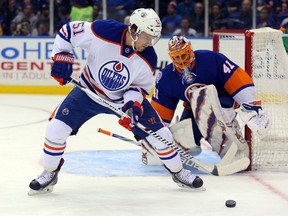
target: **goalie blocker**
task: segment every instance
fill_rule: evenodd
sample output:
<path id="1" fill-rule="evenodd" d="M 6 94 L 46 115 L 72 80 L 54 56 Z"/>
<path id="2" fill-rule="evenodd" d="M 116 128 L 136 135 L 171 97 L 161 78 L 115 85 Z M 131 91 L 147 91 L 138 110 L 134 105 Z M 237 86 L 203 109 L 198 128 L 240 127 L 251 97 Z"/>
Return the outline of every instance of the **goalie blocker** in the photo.
<path id="1" fill-rule="evenodd" d="M 242 161 L 249 161 L 249 150 L 248 145 L 243 136 L 240 127 L 236 118 L 237 113 L 241 113 L 240 116 L 242 120 L 247 112 L 250 116 L 252 115 L 249 110 L 243 110 L 242 106 L 235 113 L 234 109 L 224 109 L 221 107 L 216 89 L 212 84 L 204 87 L 191 90 L 189 93 L 191 99 L 191 107 L 197 124 L 204 138 L 211 146 L 212 150 L 218 153 L 221 158 L 224 158 L 232 143 L 236 143 L 237 149 L 235 155 L 219 162 L 222 165 L 228 164 L 244 158 L 248 159 Z M 187 119 L 173 125 L 170 129 L 176 142 L 183 150 L 187 151 L 194 156 L 201 153 L 201 146 L 195 145 L 191 120 L 192 119 Z M 150 144 L 144 140 L 142 143 L 142 162 L 147 165 L 160 165 L 161 163 Z M 253 122 L 257 122 L 259 127 L 257 127 L 257 131 L 265 130 L 269 130 L 269 123 L 271 125 L 267 114 L 263 115 L 262 107 L 261 110 L 257 116 L 253 111 L 253 118 L 249 118 Z M 249 164 L 243 166 L 242 170 L 245 170 Z M 255 132 L 256 124 L 253 124 L 253 129 Z M 250 122 L 246 120 L 244 123 Z M 261 134 L 258 131 L 257 134 Z"/>

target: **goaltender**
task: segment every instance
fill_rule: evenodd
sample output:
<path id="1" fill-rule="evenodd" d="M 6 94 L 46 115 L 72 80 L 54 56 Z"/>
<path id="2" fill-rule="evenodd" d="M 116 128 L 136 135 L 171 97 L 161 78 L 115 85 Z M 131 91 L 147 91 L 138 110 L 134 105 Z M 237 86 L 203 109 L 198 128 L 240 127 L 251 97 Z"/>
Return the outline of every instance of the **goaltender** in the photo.
<path id="1" fill-rule="evenodd" d="M 170 127 L 174 138 L 181 147 L 193 155 L 201 153 L 200 140 L 205 139 L 211 146 L 213 151 L 217 152 L 222 159 L 230 147 L 232 143 L 237 144 L 237 152 L 233 160 L 249 156 L 248 146 L 245 140 L 237 119 L 242 119 L 242 126 L 246 125 L 251 129 L 253 133 L 262 138 L 266 135 L 271 126 L 271 121 L 267 113 L 263 109 L 261 105 L 261 100 L 255 99 L 254 95 L 255 87 L 252 79 L 244 70 L 221 53 L 205 50 L 199 50 L 193 51 L 190 40 L 182 36 L 173 36 L 169 41 L 168 45 L 169 49 L 168 53 L 173 62 L 168 65 L 157 74 L 155 90 L 151 103 L 162 119 L 166 124 L 170 124 L 174 116 L 179 100 L 183 101 L 184 108 L 179 122 Z M 157 158 L 148 142 L 144 141 L 142 145 L 142 152 L 146 160 L 142 159 L 146 164 L 157 163 Z M 236 118 L 237 114 L 241 118 Z M 248 165 L 243 168 L 246 169 Z"/>

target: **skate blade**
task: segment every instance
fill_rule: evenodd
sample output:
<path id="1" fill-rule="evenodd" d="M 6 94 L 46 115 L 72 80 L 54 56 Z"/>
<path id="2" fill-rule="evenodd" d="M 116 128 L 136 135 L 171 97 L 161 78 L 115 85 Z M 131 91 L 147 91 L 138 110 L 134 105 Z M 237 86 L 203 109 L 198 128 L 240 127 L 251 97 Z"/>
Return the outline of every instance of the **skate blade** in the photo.
<path id="1" fill-rule="evenodd" d="M 28 195 L 31 196 L 39 195 L 44 194 L 51 193 L 53 190 L 54 186 L 53 185 L 49 185 L 51 186 L 48 186 L 45 188 L 41 190 L 35 190 L 31 189 L 28 191 Z"/>
<path id="2" fill-rule="evenodd" d="M 178 186 L 182 188 L 193 190 L 198 191 L 207 191 L 205 190 L 207 189 L 202 186 L 198 188 L 192 187 L 186 185 L 181 183 L 177 183 Z"/>

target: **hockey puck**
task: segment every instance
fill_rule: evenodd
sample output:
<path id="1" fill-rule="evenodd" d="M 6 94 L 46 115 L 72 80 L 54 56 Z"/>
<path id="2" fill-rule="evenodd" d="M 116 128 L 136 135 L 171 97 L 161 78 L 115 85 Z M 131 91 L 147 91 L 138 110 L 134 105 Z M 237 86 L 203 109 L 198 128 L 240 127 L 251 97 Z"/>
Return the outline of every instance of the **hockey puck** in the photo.
<path id="1" fill-rule="evenodd" d="M 231 208 L 235 207 L 236 205 L 236 201 L 232 200 L 227 200 L 225 203 L 226 207 Z"/>

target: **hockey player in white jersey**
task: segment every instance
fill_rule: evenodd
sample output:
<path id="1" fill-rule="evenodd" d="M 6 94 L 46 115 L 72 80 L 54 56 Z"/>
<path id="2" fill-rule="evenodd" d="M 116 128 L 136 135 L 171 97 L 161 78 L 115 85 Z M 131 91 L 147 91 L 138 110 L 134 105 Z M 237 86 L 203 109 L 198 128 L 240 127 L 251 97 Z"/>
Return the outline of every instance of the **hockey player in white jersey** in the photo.
<path id="1" fill-rule="evenodd" d="M 88 54 L 87 63 L 80 77 L 80 83 L 96 94 L 108 101 L 115 106 L 130 114 L 130 118 L 121 117 L 119 124 L 131 131 L 141 139 L 146 138 L 161 157 L 162 162 L 171 173 L 174 181 L 180 186 L 192 188 L 200 188 L 203 184 L 202 179 L 183 168 L 179 154 L 161 141 L 135 127 L 131 127 L 131 122 L 140 123 L 170 142 L 174 142 L 171 132 L 162 122 L 156 112 L 145 97 L 151 90 L 154 83 L 153 74 L 157 61 L 157 57 L 153 45 L 159 40 L 162 28 L 160 19 L 153 9 L 140 9 L 134 11 L 130 17 L 130 22 L 128 26 L 113 20 L 97 20 L 92 23 L 79 21 L 69 23 L 63 26 L 56 36 L 52 52 L 52 58 L 54 62 L 50 75 L 62 85 L 69 83 L 72 72 L 73 60 L 72 49 L 76 47 L 83 48 Z M 101 114 L 115 114 L 108 108 L 98 103 L 79 88 L 74 88 L 57 108 L 51 117 L 46 129 L 45 140 L 43 151 L 43 165 L 45 170 L 36 178 L 31 181 L 29 195 L 51 192 L 58 179 L 58 174 L 64 162 L 63 156 L 68 137 L 76 134 L 79 128 L 92 117 Z"/>

